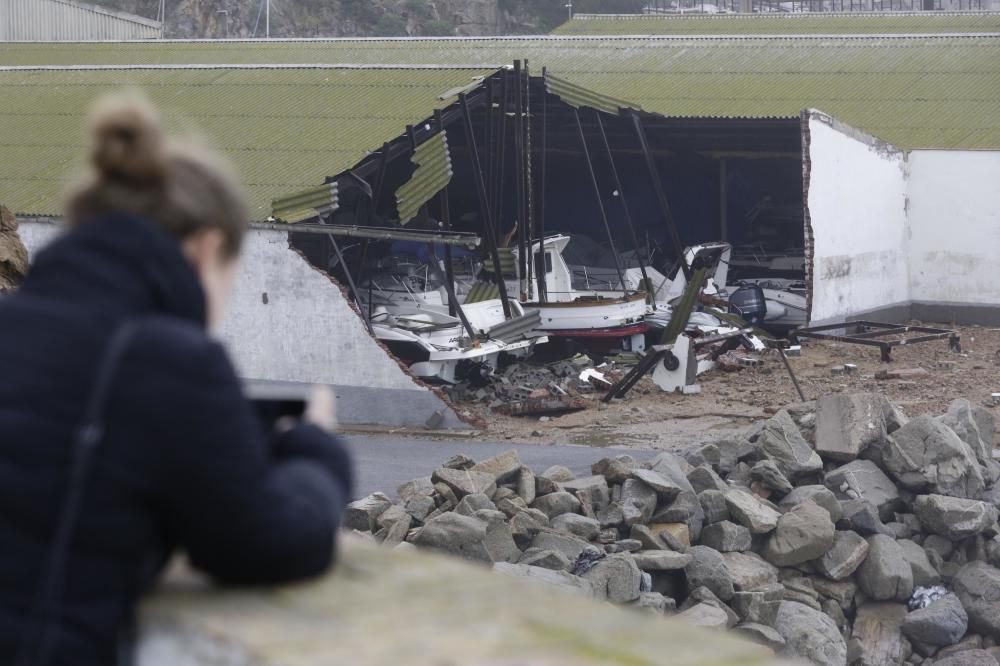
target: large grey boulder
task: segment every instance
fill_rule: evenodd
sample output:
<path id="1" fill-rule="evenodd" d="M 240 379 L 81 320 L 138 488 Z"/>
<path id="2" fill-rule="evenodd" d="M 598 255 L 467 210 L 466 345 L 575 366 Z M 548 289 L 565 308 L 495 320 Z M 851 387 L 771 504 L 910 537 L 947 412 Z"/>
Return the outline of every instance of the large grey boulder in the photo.
<path id="1" fill-rule="evenodd" d="M 489 497 L 481 493 L 473 493 L 462 498 L 454 510 L 461 515 L 472 516 L 477 511 L 485 509 L 495 511 L 498 507 L 491 501 Z"/>
<path id="2" fill-rule="evenodd" d="M 948 655 L 933 661 L 933 666 L 998 666 L 998 661 L 989 650 L 971 649 Z"/>
<path id="3" fill-rule="evenodd" d="M 561 483 L 562 489 L 565 491 L 575 495 L 583 500 L 588 501 L 593 506 L 602 507 L 607 506 L 610 500 L 610 491 L 605 477 L 598 475 L 587 477 L 575 479 Z"/>
<path id="4" fill-rule="evenodd" d="M 793 481 L 799 477 L 817 472 L 822 469 L 822 460 L 803 437 L 797 425 L 786 410 L 781 410 L 771 418 L 764 422 L 754 444 L 765 456 L 775 462 L 784 475 Z"/>
<path id="5" fill-rule="evenodd" d="M 559 552 L 550 550 L 539 550 L 534 548 L 530 548 L 518 559 L 518 564 L 521 564 L 561 571 L 569 570 L 573 564 L 566 556 Z"/>
<path id="6" fill-rule="evenodd" d="M 868 556 L 857 571 L 857 581 L 860 588 L 870 599 L 878 601 L 908 601 L 913 591 L 913 582 L 912 571 L 909 564 L 906 560 L 902 549 L 894 539 L 885 535 L 876 535 L 868 538 L 869 550 Z"/>
<path id="7" fill-rule="evenodd" d="M 754 534 L 766 534 L 775 529 L 781 514 L 766 504 L 750 492 L 742 489 L 734 488 L 726 493 L 725 497 L 727 506 L 732 520 L 746 527 Z"/>
<path id="8" fill-rule="evenodd" d="M 770 626 L 751 622 L 746 622 L 737 626 L 732 630 L 743 638 L 752 642 L 769 648 L 777 652 L 782 650 L 785 646 L 785 641 L 781 634 Z"/>
<path id="9" fill-rule="evenodd" d="M 692 472 L 694 468 L 685 460 L 681 457 L 671 452 L 664 452 L 657 455 L 648 466 L 651 470 L 665 477 L 682 489 L 693 493 L 694 489 L 691 485 L 687 478 L 688 474 Z"/>
<path id="10" fill-rule="evenodd" d="M 643 469 L 634 469 L 631 473 L 631 477 L 644 483 L 656 492 L 661 502 L 666 503 L 670 503 L 674 501 L 681 492 L 687 488 L 680 486 L 672 480 L 656 471 Z"/>
<path id="11" fill-rule="evenodd" d="M 883 461 L 887 470 L 905 487 L 916 492 L 927 492 L 963 498 L 976 498 L 985 489 L 985 481 L 975 455 L 966 443 L 947 426 L 930 416 L 921 416 L 913 419 L 889 437 L 889 441 L 883 450 Z"/>
<path id="12" fill-rule="evenodd" d="M 633 554 L 633 559 L 640 570 L 649 572 L 656 571 L 672 571 L 685 569 L 692 559 L 692 555 L 666 550 L 643 550 Z"/>
<path id="13" fill-rule="evenodd" d="M 793 487 L 791 483 L 772 460 L 766 459 L 757 462 L 750 470 L 750 479 L 761 487 L 774 494 L 775 497 L 782 497 L 791 491 Z"/>
<path id="14" fill-rule="evenodd" d="M 516 450 L 509 450 L 496 456 L 478 463 L 471 468 L 471 471 L 476 472 L 485 473 L 493 476 L 495 482 L 502 483 L 516 479 L 515 478 L 523 466 Z"/>
<path id="15" fill-rule="evenodd" d="M 780 517 L 775 530 L 771 533 L 762 553 L 765 559 L 779 567 L 788 567 L 800 564 L 820 557 L 829 550 L 834 541 L 835 528 L 828 512 L 812 502 L 806 502 L 798 505 Z"/>
<path id="16" fill-rule="evenodd" d="M 636 600 L 640 593 L 642 574 L 630 555 L 623 553 L 610 555 L 599 561 L 581 577 L 592 584 L 597 598 L 617 603 L 626 603 Z"/>
<path id="17" fill-rule="evenodd" d="M 866 539 L 852 531 L 837 531 L 831 546 L 815 563 L 818 570 L 829 579 L 836 581 L 844 580 L 853 574 L 866 559 L 869 549 L 869 545 Z"/>
<path id="18" fill-rule="evenodd" d="M 435 483 L 442 483 L 449 487 L 459 499 L 466 495 L 478 493 L 491 497 L 496 490 L 496 478 L 493 474 L 480 471 L 462 470 L 443 467 L 436 470 L 431 477 Z"/>
<path id="19" fill-rule="evenodd" d="M 839 500 L 864 500 L 875 506 L 882 521 L 891 520 L 893 513 L 899 508 L 900 502 L 899 491 L 891 479 L 874 463 L 868 460 L 856 460 L 833 470 L 826 475 L 825 484 Z"/>
<path id="20" fill-rule="evenodd" d="M 754 553 L 729 552 L 721 554 L 735 591 L 750 591 L 758 589 L 764 586 L 778 581 L 779 569 Z"/>
<path id="21" fill-rule="evenodd" d="M 952 402 L 948 409 L 947 413 L 939 418 L 942 424 L 946 425 L 961 439 L 967 444 L 976 456 L 981 465 L 987 465 L 992 459 L 993 443 L 996 427 L 995 418 L 991 412 L 983 408 L 972 404 L 968 399 L 960 398 Z"/>
<path id="22" fill-rule="evenodd" d="M 1000 570 L 981 561 L 976 561 L 963 566 L 952 580 L 954 591 L 968 614 L 970 628 L 986 636 L 992 636 L 994 640 L 1000 641 Z"/>
<path id="23" fill-rule="evenodd" d="M 889 666 L 902 664 L 906 656 L 901 628 L 908 609 L 905 604 L 887 603 L 869 603 L 860 607 L 854 622 L 852 636 L 857 640 L 858 658 L 854 663 L 858 666 Z"/>
<path id="24" fill-rule="evenodd" d="M 701 544 L 709 547 L 720 552 L 745 551 L 750 550 L 752 543 L 752 535 L 746 527 L 727 521 L 722 521 L 703 528 L 700 538 Z"/>
<path id="25" fill-rule="evenodd" d="M 731 517 L 725 499 L 725 492 L 718 490 L 709 489 L 701 492 L 697 496 L 702 509 L 705 524 L 710 524 L 727 520 Z"/>
<path id="26" fill-rule="evenodd" d="M 500 562 L 516 562 L 522 554 L 513 541 L 510 528 L 502 519 L 484 521 L 475 517 L 465 516 L 452 512 L 448 512 L 428 521 L 413 540 L 415 545 L 456 555 L 468 559 L 491 563 Z"/>
<path id="27" fill-rule="evenodd" d="M 500 574 L 523 579 L 548 586 L 567 589 L 580 593 L 588 597 L 596 596 L 593 586 L 590 582 L 566 572 L 523 564 L 495 563 L 493 567 L 493 571 Z"/>
<path id="28" fill-rule="evenodd" d="M 565 491 L 557 491 L 537 497 L 531 506 L 543 512 L 550 520 L 561 514 L 578 512 L 581 508 L 581 504 L 578 498 L 574 495 Z"/>
<path id="29" fill-rule="evenodd" d="M 717 551 L 705 546 L 693 546 L 687 550 L 687 554 L 692 559 L 684 569 L 688 582 L 689 588 L 706 587 L 719 598 L 726 602 L 733 597 L 734 589 L 733 581 L 722 555 Z"/>
<path id="30" fill-rule="evenodd" d="M 785 589 L 780 583 L 769 583 L 750 591 L 736 591 L 730 603 L 732 608 L 739 616 L 743 622 L 749 622 L 758 623 L 770 626 L 774 624 L 781 602 L 784 601 Z"/>
<path id="31" fill-rule="evenodd" d="M 815 450 L 821 457 L 838 462 L 848 462 L 855 459 L 870 446 L 881 446 L 886 439 L 887 431 L 881 396 L 869 393 L 851 394 L 837 394 L 822 396 L 817 400 L 816 417 Z"/>
<path id="32" fill-rule="evenodd" d="M 778 502 L 779 510 L 786 511 L 806 501 L 812 501 L 827 510 L 834 524 L 842 518 L 842 509 L 839 501 L 832 491 L 822 485 L 807 485 L 795 488 Z"/>
<path id="33" fill-rule="evenodd" d="M 534 535 L 530 543 L 531 547 L 541 550 L 551 550 L 562 553 L 572 562 L 576 561 L 580 554 L 586 550 L 592 550 L 597 548 L 586 541 L 570 535 L 544 529 Z"/>
<path id="34" fill-rule="evenodd" d="M 621 485 L 621 504 L 625 523 L 628 527 L 638 523 L 647 524 L 652 517 L 657 505 L 657 492 L 644 482 L 634 478 L 629 478 Z"/>
<path id="35" fill-rule="evenodd" d="M 384 494 L 379 491 L 349 504 L 345 510 L 343 522 L 346 529 L 355 529 L 365 532 L 374 531 L 378 517 L 392 506 L 391 500 Z"/>
<path id="36" fill-rule="evenodd" d="M 655 523 L 683 523 L 687 525 L 692 540 L 698 540 L 704 523 L 704 512 L 698 497 L 691 492 L 684 490 L 669 505 L 659 508 L 654 514 L 650 522 Z"/>
<path id="37" fill-rule="evenodd" d="M 902 549 L 904 557 L 911 567 L 915 587 L 924 587 L 938 584 L 942 581 L 940 574 L 930 561 L 926 551 L 920 544 L 908 539 L 901 539 L 897 541 Z"/>
<path id="38" fill-rule="evenodd" d="M 718 630 L 727 630 L 729 618 L 725 611 L 714 605 L 706 603 L 699 603 L 674 616 L 676 620 L 704 628 Z"/>
<path id="39" fill-rule="evenodd" d="M 688 474 L 687 478 L 696 493 L 700 494 L 707 490 L 726 491 L 730 488 L 713 469 L 707 465 L 703 465 L 695 468 L 692 472 Z"/>
<path id="40" fill-rule="evenodd" d="M 801 603 L 784 601 L 779 608 L 774 627 L 781 635 L 786 643 L 783 652 L 786 656 L 802 658 L 820 666 L 845 666 L 847 662 L 847 648 L 846 643 L 834 621 L 827 615 Z"/>
<path id="41" fill-rule="evenodd" d="M 401 501 L 405 503 L 416 497 L 431 497 L 435 491 L 434 483 L 429 476 L 411 480 L 400 485 L 397 489 L 397 494 Z"/>
<path id="42" fill-rule="evenodd" d="M 552 529 L 572 535 L 588 541 L 595 539 L 600 532 L 601 528 L 600 524 L 597 520 L 577 514 L 569 513 L 557 515 L 550 523 Z"/>
<path id="43" fill-rule="evenodd" d="M 956 594 L 950 593 L 932 602 L 925 608 L 912 611 L 905 617 L 902 627 L 903 633 L 912 641 L 935 646 L 946 646 L 955 644 L 965 635 L 968 628 L 968 616 Z"/>
<path id="44" fill-rule="evenodd" d="M 894 532 L 883 523 L 876 508 L 870 503 L 864 500 L 848 500 L 841 502 L 842 518 L 837 524 L 839 529 L 852 530 L 862 535 L 884 534 L 894 536 Z"/>
<path id="45" fill-rule="evenodd" d="M 915 514 L 926 531 L 946 537 L 953 542 L 985 531 L 996 524 L 998 519 L 998 509 L 987 502 L 931 494 L 917 497 L 912 506 Z"/>
<path id="46" fill-rule="evenodd" d="M 593 475 L 599 475 L 605 477 L 607 483 L 617 485 L 623 483 L 630 473 L 636 466 L 636 461 L 630 456 L 617 456 L 614 458 L 604 458 L 592 464 L 591 471 Z"/>

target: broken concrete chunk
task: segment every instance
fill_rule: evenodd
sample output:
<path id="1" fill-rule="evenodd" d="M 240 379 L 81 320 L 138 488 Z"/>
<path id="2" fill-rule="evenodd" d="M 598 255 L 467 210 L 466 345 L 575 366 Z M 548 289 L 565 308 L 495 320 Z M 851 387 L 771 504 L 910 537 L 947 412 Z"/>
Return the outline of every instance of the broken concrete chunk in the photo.
<path id="1" fill-rule="evenodd" d="M 823 613 L 800 603 L 785 601 L 780 604 L 774 627 L 786 641 L 785 655 L 802 658 L 820 666 L 844 666 L 847 662 L 847 647 L 845 641 L 833 620 Z"/>
<path id="2" fill-rule="evenodd" d="M 572 535 L 588 541 L 596 539 L 600 531 L 601 527 L 598 521 L 581 515 L 570 513 L 565 513 L 555 516 L 550 523 L 552 529 Z"/>
<path id="3" fill-rule="evenodd" d="M 706 587 L 722 600 L 726 601 L 732 598 L 734 591 L 734 583 L 723 557 L 717 550 L 704 546 L 693 546 L 686 552 L 692 559 L 685 568 L 685 573 L 690 587 Z"/>
<path id="4" fill-rule="evenodd" d="M 728 510 L 733 520 L 746 527 L 754 534 L 765 534 L 775 529 L 781 514 L 765 504 L 753 494 L 741 489 L 732 489 L 726 493 L 725 497 Z"/>
<path id="5" fill-rule="evenodd" d="M 778 465 L 783 474 L 790 479 L 794 480 L 798 477 L 822 471 L 822 461 L 818 455 L 803 438 L 797 426 L 787 411 L 781 410 L 773 417 L 764 422 L 763 428 L 754 445 Z"/>
<path id="6" fill-rule="evenodd" d="M 621 501 L 625 524 L 629 526 L 639 523 L 648 523 L 652 517 L 657 505 L 657 493 L 649 486 L 636 478 L 629 478 L 622 484 Z"/>
<path id="7" fill-rule="evenodd" d="M 692 472 L 688 474 L 687 479 L 693 488 L 695 493 L 700 494 L 707 490 L 712 490 L 724 492 L 730 488 L 713 469 L 707 465 L 703 465 L 695 468 Z"/>
<path id="8" fill-rule="evenodd" d="M 401 501 L 405 503 L 414 498 L 425 497 L 429 497 L 433 495 L 435 490 L 434 484 L 429 476 L 415 479 L 405 483 L 398 487 L 397 494 Z"/>
<path id="9" fill-rule="evenodd" d="M 827 511 L 812 502 L 803 502 L 780 517 L 775 529 L 770 535 L 762 554 L 768 561 L 780 567 L 794 566 L 820 557 L 829 550 L 834 541 L 835 528 Z"/>
<path id="10" fill-rule="evenodd" d="M 676 484 L 671 480 L 657 472 L 652 470 L 636 469 L 631 472 L 631 478 L 636 479 L 644 483 L 655 491 L 661 501 L 665 503 L 669 503 L 674 501 L 684 488 Z"/>
<path id="11" fill-rule="evenodd" d="M 509 450 L 494 457 L 475 464 L 470 471 L 484 473 L 492 475 L 496 483 L 503 483 L 514 479 L 523 466 L 516 450 Z"/>
<path id="12" fill-rule="evenodd" d="M 458 503 L 454 510 L 457 513 L 467 516 L 471 516 L 480 510 L 486 509 L 494 511 L 498 508 L 490 499 L 487 495 L 480 493 L 474 493 L 464 496 Z"/>
<path id="13" fill-rule="evenodd" d="M 540 567 L 553 570 L 562 571 L 568 570 L 572 566 L 572 562 L 563 554 L 557 551 L 547 550 L 529 549 L 529 551 L 525 551 L 517 563 L 521 564 Z"/>
<path id="14" fill-rule="evenodd" d="M 433 549 L 453 554 L 468 559 L 491 563 L 498 562 L 516 562 L 521 554 L 513 540 L 509 526 L 502 520 L 486 522 L 477 518 L 450 512 L 429 521 L 420 531 L 413 542 L 417 546 Z"/>
<path id="15" fill-rule="evenodd" d="M 680 613 L 675 616 L 677 620 L 693 625 L 710 629 L 720 630 L 724 630 L 728 628 L 728 616 L 724 611 L 713 605 L 705 603 L 700 603 Z"/>
<path id="16" fill-rule="evenodd" d="M 633 601 L 639 597 L 641 582 L 641 572 L 631 556 L 626 554 L 612 554 L 600 560 L 581 577 L 591 583 L 595 591 L 597 598 L 606 599 L 615 603 L 625 603 Z"/>
<path id="17" fill-rule="evenodd" d="M 866 559 L 869 549 L 869 545 L 866 539 L 853 531 L 836 531 L 831 547 L 816 561 L 816 566 L 823 575 L 835 581 L 841 581 L 851 576 Z"/>
<path id="18" fill-rule="evenodd" d="M 883 460 L 887 470 L 905 487 L 916 492 L 928 492 L 962 498 L 977 498 L 985 487 L 985 481 L 978 461 L 969 446 L 944 424 L 930 416 L 922 416 L 911 420 L 892 435 L 883 451 Z"/>
<path id="19" fill-rule="evenodd" d="M 997 523 L 998 517 L 997 508 L 984 502 L 932 494 L 917 497 L 914 503 L 914 512 L 926 531 L 942 536 L 955 541 L 986 531 Z"/>
<path id="20" fill-rule="evenodd" d="M 740 552 L 750 550 L 752 543 L 752 536 L 750 531 L 745 527 L 726 520 L 706 526 L 702 531 L 700 539 L 702 544 L 721 552 Z"/>
<path id="21" fill-rule="evenodd" d="M 584 540 L 562 533 L 555 532 L 548 529 L 543 529 L 537 533 L 531 542 L 531 547 L 543 550 L 551 550 L 559 552 L 566 556 L 571 562 L 575 562 L 583 551 L 597 551 L 596 547 Z"/>
<path id="22" fill-rule="evenodd" d="M 763 460 L 756 463 L 750 470 L 750 479 L 755 482 L 772 493 L 777 497 L 783 497 L 793 489 L 792 485 L 774 462 L 770 460 Z"/>
<path id="23" fill-rule="evenodd" d="M 839 500 L 864 500 L 875 506 L 882 521 L 891 520 L 895 511 L 899 508 L 900 502 L 899 492 L 896 486 L 876 464 L 868 460 L 856 460 L 833 470 L 826 475 L 825 484 Z"/>
<path id="24" fill-rule="evenodd" d="M 575 513 L 580 510 L 581 504 L 578 498 L 569 492 L 561 491 L 537 497 L 531 507 L 538 509 L 544 513 L 550 520 L 559 515 L 567 513 Z"/>
<path id="25" fill-rule="evenodd" d="M 857 571 L 857 579 L 860 589 L 870 598 L 877 601 L 885 601 L 894 600 L 902 602 L 908 601 L 913 591 L 913 582 L 912 571 L 899 544 L 893 538 L 883 535 L 876 535 L 868 538 L 869 552 L 865 560 Z"/>
<path id="26" fill-rule="evenodd" d="M 901 628 L 908 609 L 905 604 L 889 603 L 868 603 L 859 608 L 854 624 L 852 636 L 858 641 L 859 657 L 855 663 L 861 666 L 881 666 L 889 664 L 901 664 L 905 657 L 904 640 Z"/>
<path id="27" fill-rule="evenodd" d="M 882 396 L 870 393 L 861 393 L 852 395 L 838 394 L 822 396 L 817 401 L 815 447 L 816 452 L 825 459 L 841 462 L 849 462 L 855 459 L 869 446 L 882 447 L 887 436 L 887 430 Z"/>
<path id="28" fill-rule="evenodd" d="M 968 616 L 956 594 L 949 593 L 924 608 L 910 612 L 903 621 L 902 631 L 910 640 L 936 646 L 946 646 L 955 644 L 965 636 L 968 626 Z"/>
<path id="29" fill-rule="evenodd" d="M 616 485 L 622 483 L 628 478 L 630 473 L 636 466 L 636 461 L 629 456 L 618 456 L 614 458 L 604 458 L 598 461 L 591 466 L 592 474 L 602 476 L 606 479 L 607 483 Z"/>
<path id="30" fill-rule="evenodd" d="M 559 588 L 570 589 L 591 598 L 595 596 L 594 589 L 590 582 L 563 571 L 557 571 L 546 568 L 521 564 L 495 563 L 493 567 L 493 571 L 500 574 L 524 579 L 541 584 Z"/>
<path id="31" fill-rule="evenodd" d="M 751 591 L 771 583 L 778 582 L 778 569 L 754 553 L 729 552 L 721 554 L 732 581 L 735 591 Z"/>
<path id="32" fill-rule="evenodd" d="M 447 485 L 459 500 L 466 495 L 480 493 L 490 497 L 496 490 L 496 483 L 495 478 L 492 474 L 467 470 L 461 470 L 442 467 L 435 471 L 431 480 Z"/>
<path id="33" fill-rule="evenodd" d="M 725 498 L 725 494 L 722 490 L 703 490 L 698 496 L 699 502 L 702 508 L 705 524 L 710 524 L 719 522 L 730 519 L 728 507 Z"/>
<path id="34" fill-rule="evenodd" d="M 952 581 L 955 594 L 957 595 L 968 615 L 970 628 L 978 633 L 991 637 L 996 641 L 1000 641 L 1000 569 L 977 560 L 962 567 Z"/>
<path id="35" fill-rule="evenodd" d="M 610 492 L 606 481 L 603 476 L 596 475 L 567 481 L 560 483 L 564 491 L 572 493 L 581 499 L 586 498 L 590 505 L 600 507 L 606 506 L 610 500 Z"/>
<path id="36" fill-rule="evenodd" d="M 443 464 L 442 467 L 459 470 L 466 470 L 470 469 L 475 465 L 475 461 L 471 458 L 463 454 L 456 454 Z"/>
<path id="37" fill-rule="evenodd" d="M 524 465 L 518 474 L 517 481 L 517 493 L 524 501 L 527 505 L 531 505 L 536 496 L 536 481 L 535 476 L 531 469 Z"/>
<path id="38" fill-rule="evenodd" d="M 343 526 L 347 529 L 355 529 L 365 532 L 371 532 L 375 530 L 376 520 L 380 515 L 391 507 L 393 502 L 383 493 L 377 492 L 347 505 L 344 515 Z"/>
<path id="39" fill-rule="evenodd" d="M 639 568 L 643 571 L 670 571 L 683 569 L 691 562 L 691 555 L 665 550 L 643 550 L 633 554 L 633 558 Z"/>

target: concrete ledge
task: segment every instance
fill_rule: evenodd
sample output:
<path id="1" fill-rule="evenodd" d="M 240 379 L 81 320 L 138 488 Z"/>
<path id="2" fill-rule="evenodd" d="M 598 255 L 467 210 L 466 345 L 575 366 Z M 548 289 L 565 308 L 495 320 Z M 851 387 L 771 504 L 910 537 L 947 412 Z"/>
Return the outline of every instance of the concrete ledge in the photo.
<path id="1" fill-rule="evenodd" d="M 137 666 L 310 665 L 349 664 L 353 666 L 439 666 L 445 663 L 466 666 L 583 666 L 594 665 L 753 666 L 778 663 L 766 649 L 723 634 L 589 600 L 570 592 L 503 576 L 453 558 L 419 552 L 383 549 L 350 538 L 342 549 L 340 565 L 334 573 L 310 584 L 260 590 L 220 590 L 185 575 L 172 575 L 141 609 Z"/>
<path id="2" fill-rule="evenodd" d="M 918 301 L 898 303 L 854 314 L 845 318 L 812 321 L 809 325 L 814 326 L 852 321 L 866 320 L 889 323 L 905 323 L 911 321 L 963 325 L 1000 326 L 1000 304 L 966 304 Z"/>

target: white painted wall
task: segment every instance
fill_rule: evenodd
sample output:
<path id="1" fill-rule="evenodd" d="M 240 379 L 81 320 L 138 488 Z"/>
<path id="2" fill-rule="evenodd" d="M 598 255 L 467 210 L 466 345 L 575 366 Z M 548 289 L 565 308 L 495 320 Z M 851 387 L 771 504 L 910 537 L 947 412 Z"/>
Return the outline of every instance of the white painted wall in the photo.
<path id="1" fill-rule="evenodd" d="M 404 372 L 393 358 L 373 340 L 338 286 L 289 247 L 287 231 L 251 228 L 245 241 L 241 271 L 237 281 L 229 311 L 219 335 L 228 348 L 240 375 L 248 379 L 319 383 L 343 386 L 362 386 L 379 389 L 431 392 Z M 31 257 L 60 232 L 56 223 L 21 219 L 19 232 Z"/>
<path id="2" fill-rule="evenodd" d="M 909 246 L 911 299 L 916 302 L 1000 305 L 1000 151 L 957 151 L 917 150 L 909 154 Z"/>
<path id="3" fill-rule="evenodd" d="M 909 301 L 909 291 L 906 242 L 906 154 L 892 146 L 844 125 L 820 112 L 812 111 L 809 117 L 809 157 L 811 166 L 807 201 L 813 233 L 813 293 L 811 321 L 815 323 L 840 320 L 855 314 Z"/>

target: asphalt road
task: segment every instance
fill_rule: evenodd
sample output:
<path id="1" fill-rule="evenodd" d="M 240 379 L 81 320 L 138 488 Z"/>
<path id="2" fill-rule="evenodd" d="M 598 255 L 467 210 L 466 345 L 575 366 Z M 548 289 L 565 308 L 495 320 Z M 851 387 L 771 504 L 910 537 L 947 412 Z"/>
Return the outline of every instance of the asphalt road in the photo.
<path id="1" fill-rule="evenodd" d="M 355 497 L 362 497 L 379 490 L 394 498 L 396 489 L 405 482 L 423 476 L 429 476 L 433 470 L 453 455 L 463 453 L 478 461 L 489 458 L 512 448 L 517 449 L 521 460 L 536 472 L 541 472 L 553 465 L 564 465 L 579 476 L 590 475 L 590 464 L 604 457 L 627 453 L 641 460 L 654 457 L 655 452 L 581 446 L 559 446 L 500 444 L 454 440 L 430 440 L 374 435 L 355 435 L 348 437 L 348 445 L 353 454 L 357 478 Z"/>

